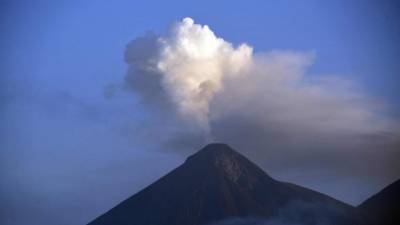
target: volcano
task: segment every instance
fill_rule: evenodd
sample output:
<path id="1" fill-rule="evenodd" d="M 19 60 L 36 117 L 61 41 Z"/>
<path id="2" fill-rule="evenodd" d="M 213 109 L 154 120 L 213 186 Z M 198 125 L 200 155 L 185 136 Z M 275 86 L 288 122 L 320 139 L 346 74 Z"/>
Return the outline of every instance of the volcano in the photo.
<path id="1" fill-rule="evenodd" d="M 116 206 L 90 223 L 88 225 L 187 225 L 226 224 L 287 224 L 318 225 L 322 224 L 347 225 L 365 224 L 359 214 L 357 209 L 351 206 L 320 193 L 294 184 L 277 181 L 268 175 L 254 163 L 225 144 L 216 143 L 208 145 L 186 159 L 184 163 L 160 179 Z"/>

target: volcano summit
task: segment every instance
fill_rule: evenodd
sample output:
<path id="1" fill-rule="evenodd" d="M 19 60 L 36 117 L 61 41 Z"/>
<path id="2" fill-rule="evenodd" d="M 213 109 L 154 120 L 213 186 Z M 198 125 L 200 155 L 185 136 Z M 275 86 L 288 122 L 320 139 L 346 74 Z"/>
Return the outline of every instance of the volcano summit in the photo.
<path id="1" fill-rule="evenodd" d="M 222 224 L 297 224 L 318 225 L 322 224 L 347 225 L 365 224 L 356 208 L 334 199 L 328 196 L 294 184 L 277 181 L 268 175 L 254 163 L 225 144 L 210 144 L 191 156 L 181 165 L 157 181 L 113 208 L 93 221 L 88 225 L 189 225 Z"/>

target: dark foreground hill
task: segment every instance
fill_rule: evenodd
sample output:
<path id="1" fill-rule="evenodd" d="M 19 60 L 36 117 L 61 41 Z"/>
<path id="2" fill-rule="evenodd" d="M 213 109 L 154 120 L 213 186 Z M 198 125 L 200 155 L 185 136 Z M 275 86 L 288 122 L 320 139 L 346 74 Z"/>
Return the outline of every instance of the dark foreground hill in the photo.
<path id="1" fill-rule="evenodd" d="M 388 186 L 381 191 L 371 197 L 361 204 L 358 208 L 364 212 L 374 224 L 385 225 L 400 225 L 400 180 L 397 181 Z"/>
<path id="2" fill-rule="evenodd" d="M 272 178 L 250 161 L 224 144 L 210 144 L 191 156 L 180 166 L 154 183 L 121 203 L 93 221 L 88 225 L 193 225 L 214 224 L 223 225 L 238 224 L 289 225 L 293 224 L 302 225 L 351 225 L 364 224 L 356 208 L 325 195 L 290 183 L 281 182 Z"/>

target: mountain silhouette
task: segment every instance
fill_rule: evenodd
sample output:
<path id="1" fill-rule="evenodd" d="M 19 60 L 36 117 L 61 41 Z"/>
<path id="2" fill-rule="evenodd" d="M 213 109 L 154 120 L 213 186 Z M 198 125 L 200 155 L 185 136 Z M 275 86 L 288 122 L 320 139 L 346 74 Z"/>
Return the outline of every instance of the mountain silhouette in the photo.
<path id="1" fill-rule="evenodd" d="M 361 204 L 358 208 L 364 212 L 374 224 L 385 225 L 400 225 L 400 180 L 398 180 L 393 183 L 389 185 L 382 190 L 365 201 Z"/>
<path id="2" fill-rule="evenodd" d="M 272 178 L 256 165 L 246 158 L 225 144 L 217 144 L 208 145 L 190 157 L 181 165 L 163 177 L 94 220 L 88 225 L 194 225 L 217 224 L 282 224 L 323 225 L 327 224 L 338 225 L 349 225 L 364 224 L 356 208 L 334 199 L 328 196 L 294 184 L 278 181 Z"/>

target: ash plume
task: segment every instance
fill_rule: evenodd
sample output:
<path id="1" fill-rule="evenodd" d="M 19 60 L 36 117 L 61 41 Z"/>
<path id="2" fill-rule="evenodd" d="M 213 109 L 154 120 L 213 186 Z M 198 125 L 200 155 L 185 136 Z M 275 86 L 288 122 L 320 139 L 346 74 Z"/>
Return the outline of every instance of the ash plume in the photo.
<path id="1" fill-rule="evenodd" d="M 262 165 L 268 165 L 268 170 L 277 170 L 285 165 L 286 169 L 302 167 L 306 170 L 334 171 L 337 173 L 360 177 L 385 177 L 395 178 L 399 169 L 400 147 L 399 122 L 397 118 L 388 115 L 383 102 L 365 94 L 360 90 L 361 85 L 337 76 L 315 75 L 308 72 L 318 55 L 313 51 L 304 52 L 289 50 L 272 50 L 264 52 L 255 52 L 249 44 L 244 43 L 236 46 L 218 36 L 206 25 L 197 24 L 190 17 L 174 24 L 164 36 L 150 33 L 132 40 L 128 45 L 125 54 L 125 61 L 129 66 L 124 85 L 125 89 L 133 91 L 140 99 L 149 116 L 143 124 L 147 132 L 159 137 L 159 145 L 180 151 L 198 147 L 210 141 L 224 142 L 248 152 L 249 156 Z"/>

